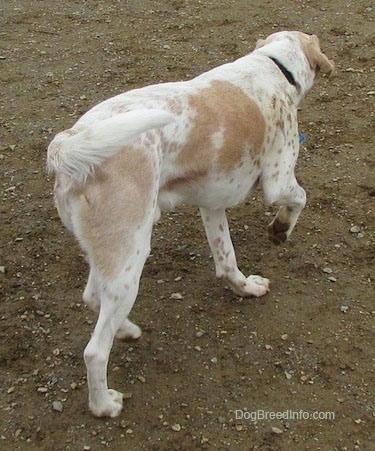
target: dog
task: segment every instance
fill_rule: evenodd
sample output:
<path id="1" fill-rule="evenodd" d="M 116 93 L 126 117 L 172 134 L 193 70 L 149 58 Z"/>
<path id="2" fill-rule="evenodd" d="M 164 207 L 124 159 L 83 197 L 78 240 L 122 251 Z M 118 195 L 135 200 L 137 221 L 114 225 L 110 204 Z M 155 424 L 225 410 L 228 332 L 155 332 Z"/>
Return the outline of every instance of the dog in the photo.
<path id="1" fill-rule="evenodd" d="M 114 338 L 138 340 L 142 330 L 127 318 L 137 297 L 141 272 L 150 251 L 150 242 L 153 225 L 163 212 L 183 203 L 199 207 L 218 277 L 223 279 L 239 296 L 264 296 L 269 290 L 269 280 L 257 275 L 244 276 L 238 268 L 226 217 L 226 209 L 241 203 L 258 184 L 262 189 L 265 203 L 278 205 L 279 209 L 268 229 L 271 240 L 278 245 L 289 237 L 306 202 L 305 190 L 296 182 L 294 169 L 299 150 L 297 107 L 312 86 L 318 72 L 331 74 L 335 64 L 321 51 L 318 38 L 298 31 L 282 31 L 258 41 L 253 52 L 231 63 L 224 64 L 188 81 L 163 83 L 129 91 L 98 104 L 82 116 L 73 127 L 56 135 L 48 147 L 47 169 L 55 174 L 54 198 L 62 222 L 75 236 L 86 255 L 91 270 L 82 299 L 99 315 L 94 331 L 84 351 L 89 393 L 89 408 L 96 417 L 117 417 L 122 409 L 122 394 L 107 387 L 107 365 Z"/>

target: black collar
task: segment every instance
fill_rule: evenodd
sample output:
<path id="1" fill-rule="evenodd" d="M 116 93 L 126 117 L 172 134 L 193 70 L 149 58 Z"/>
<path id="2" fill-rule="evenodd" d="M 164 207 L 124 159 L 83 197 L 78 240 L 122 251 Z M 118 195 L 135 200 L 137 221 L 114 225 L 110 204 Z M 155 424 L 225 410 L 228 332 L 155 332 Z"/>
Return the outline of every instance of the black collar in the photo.
<path id="1" fill-rule="evenodd" d="M 297 85 L 297 84 L 291 72 L 275 58 L 273 57 L 269 57 L 278 67 L 286 78 L 290 84 L 296 87 Z"/>

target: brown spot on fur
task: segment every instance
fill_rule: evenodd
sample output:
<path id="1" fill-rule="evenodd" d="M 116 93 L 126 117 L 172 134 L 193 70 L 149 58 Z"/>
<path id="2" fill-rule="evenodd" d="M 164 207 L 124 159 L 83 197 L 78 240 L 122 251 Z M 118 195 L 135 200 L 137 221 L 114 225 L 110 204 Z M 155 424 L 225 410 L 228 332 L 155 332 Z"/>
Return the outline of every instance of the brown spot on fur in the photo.
<path id="1" fill-rule="evenodd" d="M 160 187 L 160 191 L 170 191 L 182 186 L 191 185 L 195 183 L 200 179 L 204 178 L 207 174 L 207 171 L 196 171 L 182 177 L 178 177 L 170 180 L 162 186 Z"/>
<path id="2" fill-rule="evenodd" d="M 253 158 L 261 152 L 264 139 L 266 126 L 265 121 L 257 105 L 239 88 L 225 81 L 213 81 L 208 87 L 201 90 L 188 98 L 188 103 L 194 115 L 192 119 L 192 127 L 188 135 L 187 144 L 182 148 L 177 161 L 183 167 L 188 168 L 188 172 L 199 172 L 206 171 L 215 164 L 225 172 L 230 172 L 240 164 L 247 150 Z M 223 143 L 221 147 L 215 148 L 212 138 L 213 134 L 223 129 Z"/>
<path id="3" fill-rule="evenodd" d="M 172 98 L 167 101 L 167 107 L 169 110 L 171 112 L 177 115 L 181 115 L 183 112 L 183 106 L 180 101 L 178 101 Z"/>

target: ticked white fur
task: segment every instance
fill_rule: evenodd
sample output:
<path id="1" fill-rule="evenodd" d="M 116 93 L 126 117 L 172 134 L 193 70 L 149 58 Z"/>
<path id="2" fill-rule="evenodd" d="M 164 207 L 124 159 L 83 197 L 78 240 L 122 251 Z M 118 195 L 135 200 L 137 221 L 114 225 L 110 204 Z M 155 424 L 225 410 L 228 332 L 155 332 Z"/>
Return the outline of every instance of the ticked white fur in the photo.
<path id="1" fill-rule="evenodd" d="M 94 415 L 116 417 L 122 409 L 122 394 L 107 387 L 107 364 L 114 337 L 122 339 L 138 339 L 142 330 L 127 319 L 136 298 L 142 269 L 149 252 L 153 224 L 160 216 L 161 212 L 185 203 L 199 207 L 218 276 L 222 278 L 241 296 L 262 296 L 269 291 L 269 280 L 257 275 L 244 276 L 238 268 L 229 230 L 225 209 L 241 202 L 255 186 L 260 185 L 266 202 L 280 205 L 279 211 L 269 227 L 270 238 L 277 244 L 288 239 L 306 202 L 305 192 L 298 184 L 294 175 L 294 168 L 298 155 L 297 107 L 312 85 L 318 71 L 331 73 L 334 65 L 320 50 L 318 38 L 298 32 L 280 32 L 258 42 L 256 50 L 235 62 L 223 65 L 188 81 L 155 85 L 131 91 L 104 101 L 82 116 L 72 128 L 57 134 L 48 149 L 48 168 L 56 174 L 55 199 L 62 221 L 75 235 L 86 254 L 90 267 L 90 275 L 83 296 L 84 301 L 98 314 L 97 325 L 84 353 L 88 379 L 90 409 Z"/>

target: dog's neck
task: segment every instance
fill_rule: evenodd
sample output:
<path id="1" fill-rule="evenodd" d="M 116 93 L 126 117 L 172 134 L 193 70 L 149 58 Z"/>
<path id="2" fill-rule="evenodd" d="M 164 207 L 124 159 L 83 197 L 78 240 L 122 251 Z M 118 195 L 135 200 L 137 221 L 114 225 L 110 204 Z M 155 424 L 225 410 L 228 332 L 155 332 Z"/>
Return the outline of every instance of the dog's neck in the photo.
<path id="1" fill-rule="evenodd" d="M 279 61 L 275 58 L 270 56 L 268 57 L 276 64 L 283 74 L 287 80 L 292 86 L 296 87 L 297 85 L 297 83 L 292 73 Z"/>

